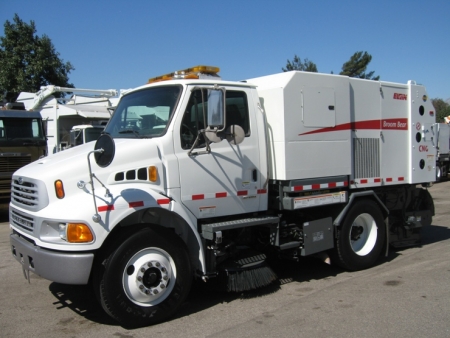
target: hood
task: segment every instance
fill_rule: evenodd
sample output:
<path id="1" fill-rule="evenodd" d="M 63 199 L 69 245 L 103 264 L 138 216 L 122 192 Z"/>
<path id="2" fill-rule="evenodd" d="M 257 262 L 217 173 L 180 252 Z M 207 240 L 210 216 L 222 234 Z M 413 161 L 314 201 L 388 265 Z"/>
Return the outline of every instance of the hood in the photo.
<path id="1" fill-rule="evenodd" d="M 89 157 L 92 171 L 104 184 L 109 186 L 118 185 L 125 183 L 143 183 L 152 184 L 153 187 L 165 185 L 160 179 L 158 182 L 151 182 L 138 176 L 141 168 L 146 174 L 148 166 L 157 166 L 159 174 L 164 174 L 162 162 L 162 153 L 159 139 L 115 139 L 115 153 L 113 161 L 108 167 L 102 168 L 97 165 L 93 153 Z M 67 195 L 78 190 L 77 183 L 81 180 L 85 182 L 90 182 L 88 162 L 87 158 L 89 153 L 94 150 L 95 142 L 85 144 L 56 153 L 36 161 L 22 168 L 15 172 L 14 176 L 18 176 L 33 178 L 44 182 L 48 190 L 53 189 L 54 182 L 59 179 L 63 181 L 66 194 Z M 96 188 L 98 185 L 96 181 Z"/>

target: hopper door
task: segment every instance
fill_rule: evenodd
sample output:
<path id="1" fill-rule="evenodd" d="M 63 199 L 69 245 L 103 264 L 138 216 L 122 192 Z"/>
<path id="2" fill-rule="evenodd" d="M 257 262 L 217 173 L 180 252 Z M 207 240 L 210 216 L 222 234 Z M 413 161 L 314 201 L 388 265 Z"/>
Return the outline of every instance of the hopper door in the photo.
<path id="1" fill-rule="evenodd" d="M 314 127 L 318 128 L 323 127 L 336 127 L 336 119 L 335 98 L 334 89 L 325 87 L 305 87 L 302 91 L 302 118 L 305 127 Z"/>

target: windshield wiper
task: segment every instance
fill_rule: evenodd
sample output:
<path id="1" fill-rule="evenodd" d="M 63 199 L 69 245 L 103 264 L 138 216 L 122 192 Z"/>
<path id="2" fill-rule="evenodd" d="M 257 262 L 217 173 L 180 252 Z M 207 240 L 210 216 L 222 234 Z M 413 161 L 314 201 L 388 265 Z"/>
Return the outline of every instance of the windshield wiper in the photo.
<path id="1" fill-rule="evenodd" d="M 127 129 L 119 131 L 119 134 L 127 134 L 134 133 L 137 138 L 139 136 L 139 132 L 135 130 L 131 129 Z"/>

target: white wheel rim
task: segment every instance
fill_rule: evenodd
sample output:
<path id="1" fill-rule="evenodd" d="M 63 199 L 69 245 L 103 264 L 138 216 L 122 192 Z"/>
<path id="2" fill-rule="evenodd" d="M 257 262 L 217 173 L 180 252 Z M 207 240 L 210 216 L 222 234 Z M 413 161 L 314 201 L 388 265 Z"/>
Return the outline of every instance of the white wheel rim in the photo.
<path id="1" fill-rule="evenodd" d="M 358 216 L 354 221 L 350 230 L 349 238 L 350 240 L 352 250 L 359 256 L 365 256 L 371 252 L 375 246 L 377 239 L 377 227 L 376 223 L 374 219 L 370 214 L 365 213 Z"/>
<path id="2" fill-rule="evenodd" d="M 154 306 L 160 303 L 169 296 L 175 284 L 176 276 L 176 269 L 175 264 L 171 256 L 165 251 L 159 248 L 147 248 L 136 253 L 128 262 L 123 271 L 123 288 L 128 298 L 134 303 L 140 306 Z"/>

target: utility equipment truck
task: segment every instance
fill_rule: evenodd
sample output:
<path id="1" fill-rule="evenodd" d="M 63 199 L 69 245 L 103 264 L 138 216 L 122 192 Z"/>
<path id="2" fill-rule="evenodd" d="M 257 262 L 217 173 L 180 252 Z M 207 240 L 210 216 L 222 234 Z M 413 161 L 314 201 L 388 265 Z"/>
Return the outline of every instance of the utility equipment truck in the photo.
<path id="1" fill-rule="evenodd" d="M 23 105 L 7 103 L 0 111 L 0 203 L 9 203 L 11 192 L 11 179 L 14 172 L 21 167 L 26 165 L 42 157 L 47 155 L 47 145 L 42 124 L 42 119 L 39 112 L 31 112 L 25 111 Z"/>
<path id="2" fill-rule="evenodd" d="M 437 146 L 436 169 L 436 181 L 439 181 L 444 178 L 447 178 L 448 176 L 450 161 L 450 124 L 446 123 L 437 123 L 435 127 L 437 131 Z"/>
<path id="3" fill-rule="evenodd" d="M 76 125 L 71 128 L 70 133 L 70 142 L 69 146 L 71 147 L 79 145 L 93 141 L 96 141 L 101 135 L 107 122 L 106 121 L 100 122 L 100 124 L 96 123 L 84 125 Z"/>
<path id="4" fill-rule="evenodd" d="M 108 121 L 111 115 L 111 110 L 118 98 L 118 91 L 113 89 L 107 90 L 100 90 L 60 87 L 52 85 L 44 86 L 37 93 L 21 92 L 16 101 L 24 104 L 26 109 L 30 111 L 40 111 L 43 119 L 46 133 L 48 140 L 48 147 L 49 153 L 54 153 L 71 147 L 71 131 L 74 126 L 81 125 L 98 125 Z M 72 93 L 71 97 L 55 97 L 55 93 Z M 86 130 L 82 130 L 81 136 L 84 136 Z M 79 145 L 80 138 L 75 140 Z"/>
<path id="5" fill-rule="evenodd" d="M 154 324 L 171 316 L 187 297 L 193 278 L 208 280 L 225 277 L 229 291 L 243 291 L 267 285 L 277 279 L 265 258 L 297 260 L 310 255 L 329 256 L 331 262 L 349 270 L 370 269 L 390 244 L 399 247 L 419 243 L 421 227 L 431 224 L 434 208 L 432 197 L 426 188 L 435 180 L 435 112 L 424 87 L 412 81 L 403 84 L 357 79 L 342 76 L 293 71 L 235 82 L 221 80 L 216 67 L 198 66 L 151 79 L 148 84 L 127 92 L 121 98 L 102 136 L 94 143 L 85 144 L 45 158 L 15 172 L 10 207 L 11 249 L 28 279 L 31 272 L 58 283 L 73 284 L 91 283 L 105 311 L 123 325 L 129 327 Z"/>

